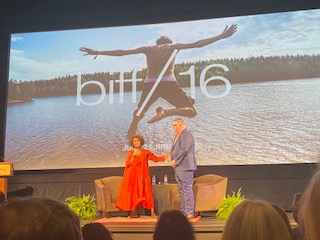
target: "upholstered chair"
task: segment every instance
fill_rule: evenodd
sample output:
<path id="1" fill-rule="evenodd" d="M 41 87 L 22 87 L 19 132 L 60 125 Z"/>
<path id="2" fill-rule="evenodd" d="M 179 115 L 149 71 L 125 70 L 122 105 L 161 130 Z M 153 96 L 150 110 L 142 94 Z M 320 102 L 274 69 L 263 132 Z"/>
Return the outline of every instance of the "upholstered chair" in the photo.
<path id="1" fill-rule="evenodd" d="M 227 189 L 228 178 L 222 176 L 211 174 L 207 174 L 198 177 L 194 179 L 193 189 L 195 202 L 195 215 L 197 215 L 201 212 L 211 211 L 215 211 L 222 200 L 225 198 Z M 171 196 L 171 209 L 179 209 L 180 205 L 180 195 L 177 187 L 172 189 L 170 194 Z"/>
<path id="2" fill-rule="evenodd" d="M 217 210 L 218 206 L 222 200 L 226 197 L 228 178 L 221 176 L 212 174 L 208 174 L 195 178 L 193 187 L 195 202 L 195 212 L 213 211 Z"/>
<path id="3" fill-rule="evenodd" d="M 96 195 L 97 208 L 100 213 L 104 213 L 106 217 L 110 217 L 112 212 L 119 212 L 120 210 L 116 208 L 116 203 L 118 196 L 120 187 L 122 180 L 123 176 L 109 176 L 111 177 L 107 177 L 100 179 L 98 179 L 94 180 L 95 189 Z"/>

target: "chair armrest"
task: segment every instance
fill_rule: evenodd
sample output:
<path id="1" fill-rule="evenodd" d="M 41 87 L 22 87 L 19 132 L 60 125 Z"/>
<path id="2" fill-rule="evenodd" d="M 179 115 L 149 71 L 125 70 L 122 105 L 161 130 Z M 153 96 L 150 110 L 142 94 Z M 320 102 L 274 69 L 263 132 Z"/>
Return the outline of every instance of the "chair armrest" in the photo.
<path id="1" fill-rule="evenodd" d="M 193 188 L 195 201 L 195 211 L 207 211 L 216 210 L 221 201 L 225 198 L 226 194 L 228 178 L 222 178 L 216 182 L 210 183 L 204 183 L 194 184 Z"/>
<path id="2" fill-rule="evenodd" d="M 111 203 L 111 196 L 110 192 L 106 186 L 99 180 L 95 180 L 94 183 L 95 183 L 96 199 L 97 205 L 97 209 L 100 211 L 106 212 L 108 209 Z"/>

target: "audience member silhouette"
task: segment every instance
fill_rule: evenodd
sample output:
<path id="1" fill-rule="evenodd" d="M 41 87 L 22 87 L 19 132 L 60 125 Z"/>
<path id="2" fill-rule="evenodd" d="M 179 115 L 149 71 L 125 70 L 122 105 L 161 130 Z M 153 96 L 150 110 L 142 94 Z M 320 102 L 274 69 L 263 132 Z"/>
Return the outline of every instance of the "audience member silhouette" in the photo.
<path id="1" fill-rule="evenodd" d="M 67 205 L 48 198 L 32 197 L 27 197 L 23 198 L 11 198 L 0 206 L 0 227 L 1 225 L 0 236 L 0 240 L 82 240 L 80 221 L 77 215 L 73 212 L 70 209 Z"/>
<path id="2" fill-rule="evenodd" d="M 303 194 L 302 192 L 299 192 L 294 195 L 294 196 L 292 204 L 292 212 L 294 220 L 297 222 L 298 226 L 293 229 L 292 230 L 292 239 L 295 240 L 302 240 L 306 239 L 303 237 L 303 230 L 301 226 L 301 223 L 299 214 L 301 206 L 301 202 Z"/>
<path id="3" fill-rule="evenodd" d="M 89 224 L 85 224 L 82 228 L 82 232 L 83 240 L 112 240 L 112 235 L 108 229 L 102 224 L 100 223 L 87 223 Z"/>
<path id="4" fill-rule="evenodd" d="M 0 190 L 0 206 L 4 201 L 5 203 L 6 198 L 5 194 Z"/>
<path id="5" fill-rule="evenodd" d="M 287 214 L 284 209 L 279 206 L 275 204 L 272 204 L 272 205 L 277 212 L 278 212 L 285 223 L 289 232 L 290 232 L 292 238 L 292 230 L 290 222 Z"/>
<path id="6" fill-rule="evenodd" d="M 320 169 L 314 175 L 310 181 L 303 195 L 302 200 L 301 207 L 300 211 L 301 211 L 300 218 L 303 229 L 303 232 L 306 240 L 320 240 Z"/>
<path id="7" fill-rule="evenodd" d="M 155 229 L 153 236 L 153 240 L 189 240 L 195 240 L 194 231 L 193 227 L 192 225 L 184 214 L 179 210 L 167 210 L 161 214 L 156 224 Z"/>
<path id="8" fill-rule="evenodd" d="M 291 240 L 291 232 L 289 232 L 287 227 L 285 223 L 280 215 L 270 203 L 263 201 L 255 201 L 246 199 L 238 205 L 236 207 L 232 212 L 229 217 L 226 223 L 222 236 L 221 240 L 272 240 Z"/>

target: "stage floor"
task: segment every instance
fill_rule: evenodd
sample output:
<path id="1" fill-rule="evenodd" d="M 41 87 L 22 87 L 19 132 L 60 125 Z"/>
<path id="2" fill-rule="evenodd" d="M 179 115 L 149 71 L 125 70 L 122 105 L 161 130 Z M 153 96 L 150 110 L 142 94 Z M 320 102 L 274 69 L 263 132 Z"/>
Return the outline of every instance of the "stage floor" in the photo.
<path id="1" fill-rule="evenodd" d="M 154 224 L 146 223 L 148 224 L 138 223 L 140 224 L 125 223 L 121 223 L 117 224 L 113 223 L 111 224 L 103 224 L 113 233 L 113 240 L 131 240 L 135 239 L 144 240 L 152 240 L 152 238 L 155 226 L 155 222 Z M 199 222 L 193 224 L 196 235 L 196 240 L 220 240 L 224 226 L 226 221 L 217 219 L 214 213 L 207 213 L 201 215 Z M 298 226 L 297 225 L 292 216 L 291 212 L 287 213 L 292 227 Z M 82 226 L 87 223 L 92 222 L 89 220 L 82 220 L 81 223 Z"/>

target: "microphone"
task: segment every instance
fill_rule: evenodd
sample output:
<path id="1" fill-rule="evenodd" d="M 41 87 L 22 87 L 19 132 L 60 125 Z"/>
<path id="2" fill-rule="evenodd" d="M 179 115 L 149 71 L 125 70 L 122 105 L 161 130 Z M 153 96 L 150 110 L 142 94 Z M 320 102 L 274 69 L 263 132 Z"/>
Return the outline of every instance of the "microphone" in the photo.
<path id="1" fill-rule="evenodd" d="M 138 153 L 138 151 L 135 147 L 133 154 L 133 158 L 137 158 L 136 157 Z"/>

